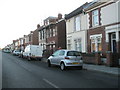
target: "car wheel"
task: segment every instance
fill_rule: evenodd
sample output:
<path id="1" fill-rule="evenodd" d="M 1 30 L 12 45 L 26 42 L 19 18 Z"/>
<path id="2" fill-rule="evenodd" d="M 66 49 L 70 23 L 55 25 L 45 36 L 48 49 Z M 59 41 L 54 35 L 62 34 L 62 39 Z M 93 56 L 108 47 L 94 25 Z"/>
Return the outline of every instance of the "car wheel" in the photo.
<path id="1" fill-rule="evenodd" d="M 66 69 L 65 65 L 66 64 L 62 63 L 60 64 L 60 68 L 62 71 Z"/>
<path id="2" fill-rule="evenodd" d="M 48 62 L 48 67 L 51 67 L 51 64 L 49 59 Z"/>

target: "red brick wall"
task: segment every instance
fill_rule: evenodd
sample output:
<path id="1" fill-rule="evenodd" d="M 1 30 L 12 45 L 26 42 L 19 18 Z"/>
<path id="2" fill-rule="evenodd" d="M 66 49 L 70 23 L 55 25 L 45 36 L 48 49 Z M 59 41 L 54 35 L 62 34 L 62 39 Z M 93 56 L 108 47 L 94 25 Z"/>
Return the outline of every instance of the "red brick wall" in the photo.
<path id="1" fill-rule="evenodd" d="M 62 21 L 57 24 L 58 30 L 58 47 L 60 47 L 64 49 L 66 49 L 66 24 L 64 19 L 63 21 Z"/>
<path id="2" fill-rule="evenodd" d="M 83 60 L 84 63 L 93 64 L 95 64 L 95 54 L 89 53 L 87 54 L 82 54 Z"/>
<path id="3" fill-rule="evenodd" d="M 89 15 L 89 26 L 90 24 L 89 28 L 90 28 L 87 33 L 88 38 L 87 39 L 88 43 L 87 41 L 88 45 L 87 46 L 88 52 L 91 52 L 91 46 L 90 35 L 101 34 L 102 34 L 102 52 L 105 53 L 107 45 L 106 47 L 106 44 L 105 39 L 106 41 L 105 36 L 105 27 L 103 27 L 101 25 L 101 17 L 100 19 L 101 15 L 101 12 L 100 14 L 101 8 L 98 8 L 99 16 L 99 24 L 101 27 L 96 27 L 95 29 L 92 25 L 92 11 L 88 13 Z"/>
<path id="4" fill-rule="evenodd" d="M 38 35 L 39 36 L 38 30 L 35 30 L 33 33 L 32 40 L 32 44 L 35 45 L 39 45 Z"/>

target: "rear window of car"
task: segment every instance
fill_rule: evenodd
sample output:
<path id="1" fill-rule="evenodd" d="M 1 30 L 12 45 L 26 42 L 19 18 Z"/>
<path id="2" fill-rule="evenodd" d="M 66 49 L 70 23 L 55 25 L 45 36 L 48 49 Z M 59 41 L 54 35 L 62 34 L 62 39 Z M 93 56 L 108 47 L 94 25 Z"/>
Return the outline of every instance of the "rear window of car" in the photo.
<path id="1" fill-rule="evenodd" d="M 81 53 L 77 51 L 68 51 L 67 54 L 67 56 L 81 56 Z"/>

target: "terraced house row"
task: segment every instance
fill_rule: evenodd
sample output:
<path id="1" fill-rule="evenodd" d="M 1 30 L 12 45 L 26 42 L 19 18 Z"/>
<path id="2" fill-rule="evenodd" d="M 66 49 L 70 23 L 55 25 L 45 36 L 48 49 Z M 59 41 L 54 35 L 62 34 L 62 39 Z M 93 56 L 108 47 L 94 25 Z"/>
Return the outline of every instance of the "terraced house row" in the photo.
<path id="1" fill-rule="evenodd" d="M 110 0 L 106 2 L 95 2 L 87 3 L 78 8 L 74 11 L 67 15 L 66 14 L 66 18 L 67 42 L 67 48 L 69 49 L 73 49 L 78 50 L 82 52 L 89 52 L 87 53 L 95 52 L 99 52 L 101 53 L 100 56 L 101 57 L 98 63 L 109 63 L 113 61 L 115 62 L 113 63 L 118 63 L 118 59 L 120 54 L 120 13 L 118 9 L 119 9 L 120 5 L 120 1 L 118 0 Z M 88 58 L 92 61 L 91 62 L 87 61 L 85 62 L 93 63 L 95 59 L 95 58 L 90 59 L 90 57 Z M 111 61 L 107 61 L 106 58 L 109 60 Z M 112 53 L 114 54 L 111 54 Z"/>
<path id="2" fill-rule="evenodd" d="M 58 17 L 53 17 L 51 16 L 47 18 L 43 21 L 45 23 L 42 25 L 37 25 L 37 30 L 33 31 L 28 35 L 26 35 L 18 40 L 13 41 L 14 50 L 19 48 L 22 50 L 24 49 L 26 45 L 30 44 L 37 45 L 41 45 L 42 47 L 43 52 L 48 51 L 49 51 L 49 54 L 46 54 L 46 57 L 50 55 L 60 47 L 64 49 L 77 50 L 84 54 L 83 55 L 83 56 L 86 63 L 103 64 L 113 65 L 117 66 L 119 64 L 120 56 L 120 14 L 119 10 L 120 6 L 120 1 L 118 0 L 108 0 L 105 2 L 101 0 L 95 0 L 89 3 L 86 3 L 79 7 L 75 10 L 66 15 L 62 19 L 62 14 L 58 14 Z M 20 43 L 20 40 L 23 40 L 22 43 Z"/>

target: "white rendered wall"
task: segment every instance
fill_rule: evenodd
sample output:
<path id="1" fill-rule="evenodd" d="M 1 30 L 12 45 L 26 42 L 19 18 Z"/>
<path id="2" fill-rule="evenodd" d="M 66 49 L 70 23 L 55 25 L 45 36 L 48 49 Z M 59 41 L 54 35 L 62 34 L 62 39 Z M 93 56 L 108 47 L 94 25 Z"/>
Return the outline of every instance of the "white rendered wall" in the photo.
<path id="1" fill-rule="evenodd" d="M 112 4 L 111 4 L 102 8 L 101 9 L 101 21 L 102 25 L 107 25 L 118 22 L 118 16 L 117 5 L 118 4 L 114 3 Z"/>
<path id="2" fill-rule="evenodd" d="M 74 31 L 74 17 L 70 18 L 71 19 L 66 20 L 66 26 L 67 38 L 67 42 L 70 38 L 71 42 L 71 50 L 75 50 L 75 44 L 74 40 L 77 39 L 81 39 L 82 48 L 82 52 L 86 52 L 86 48 L 87 38 L 86 34 L 87 35 L 86 33 L 88 28 L 89 28 L 88 15 L 88 14 L 85 15 L 83 14 L 80 15 L 81 22 L 80 25 L 81 23 L 80 27 L 81 25 L 81 30 L 79 31 Z M 68 45 L 67 48 L 68 50 Z"/>

